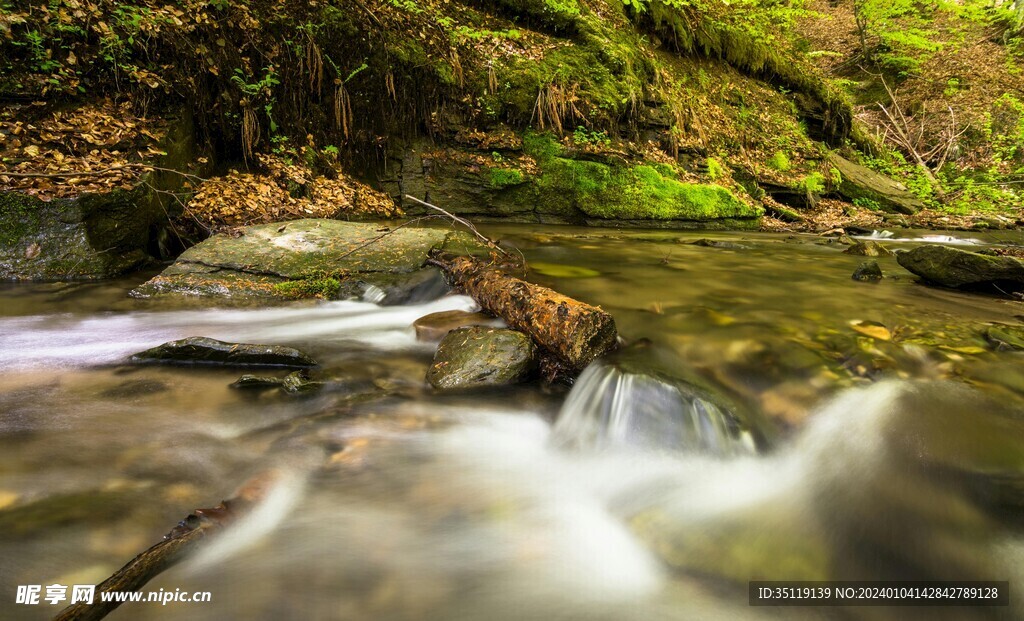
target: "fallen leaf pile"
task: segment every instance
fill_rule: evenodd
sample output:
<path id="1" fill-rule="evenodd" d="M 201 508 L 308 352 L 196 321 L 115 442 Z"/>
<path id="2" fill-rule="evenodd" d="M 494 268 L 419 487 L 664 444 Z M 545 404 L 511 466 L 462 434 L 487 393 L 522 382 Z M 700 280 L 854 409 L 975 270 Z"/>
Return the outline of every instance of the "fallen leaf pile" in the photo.
<path id="1" fill-rule="evenodd" d="M 330 179 L 299 165 L 286 163 L 277 157 L 261 155 L 259 159 L 268 174 L 255 174 L 234 170 L 224 176 L 211 179 L 201 184 L 187 206 L 188 216 L 213 230 L 300 218 L 386 218 L 398 216 L 402 213 L 389 196 L 337 171 L 337 178 Z M 300 190 L 298 199 L 289 193 L 289 188 Z"/>
<path id="2" fill-rule="evenodd" d="M 0 191 L 19 191 L 46 200 L 59 197 L 71 197 L 86 193 L 104 192 L 119 188 L 131 188 L 144 170 L 137 165 L 163 153 L 155 147 L 166 131 L 157 123 L 134 114 L 129 104 L 116 105 L 108 100 L 70 109 L 55 111 L 39 105 L 11 105 L 0 109 Z M 25 177 L 5 175 L 5 172 L 24 174 L 57 175 Z"/>

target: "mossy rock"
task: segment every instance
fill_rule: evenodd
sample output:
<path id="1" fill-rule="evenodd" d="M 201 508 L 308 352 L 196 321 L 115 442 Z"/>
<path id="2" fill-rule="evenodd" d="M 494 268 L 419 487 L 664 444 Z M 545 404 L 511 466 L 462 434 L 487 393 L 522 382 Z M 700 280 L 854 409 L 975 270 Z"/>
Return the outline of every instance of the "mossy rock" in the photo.
<path id="1" fill-rule="evenodd" d="M 828 157 L 828 163 L 839 172 L 840 182 L 836 190 L 839 195 L 851 201 L 858 200 L 872 201 L 885 211 L 906 214 L 913 214 L 925 207 L 923 201 L 911 193 L 902 183 L 844 158 L 832 152 Z"/>
<path id="2" fill-rule="evenodd" d="M 276 299 L 285 300 L 303 298 L 342 299 L 370 297 L 373 301 L 393 304 L 439 296 L 448 290 L 437 269 L 424 267 L 429 254 L 436 249 L 454 254 L 486 256 L 491 250 L 469 233 L 435 228 L 397 228 L 391 233 L 375 224 L 312 219 L 247 226 L 238 237 L 223 235 L 215 236 L 185 251 L 174 265 L 131 292 L 136 298 L 169 295 L 198 297 Z"/>
<path id="3" fill-rule="evenodd" d="M 994 256 L 937 245 L 925 245 L 897 254 L 897 261 L 903 267 L 930 283 L 953 288 L 999 287 L 1004 290 L 1012 290 L 1024 288 L 1024 261 L 1010 256 Z"/>
<path id="4" fill-rule="evenodd" d="M 858 241 L 844 250 L 843 253 L 851 255 L 871 257 L 889 256 L 893 256 L 894 253 L 876 242 L 869 240 Z"/>
<path id="5" fill-rule="evenodd" d="M 427 373 L 427 380 L 434 388 L 446 390 L 515 384 L 526 380 L 534 365 L 534 345 L 529 336 L 514 330 L 476 326 L 453 329 L 443 338 L 435 354 L 434 360 Z"/>

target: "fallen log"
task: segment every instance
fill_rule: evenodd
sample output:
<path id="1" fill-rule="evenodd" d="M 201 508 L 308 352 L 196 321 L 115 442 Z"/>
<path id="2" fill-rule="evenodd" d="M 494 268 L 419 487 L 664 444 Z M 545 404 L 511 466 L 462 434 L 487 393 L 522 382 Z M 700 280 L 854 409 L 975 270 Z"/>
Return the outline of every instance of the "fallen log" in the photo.
<path id="1" fill-rule="evenodd" d="M 137 591 L 156 576 L 182 561 L 201 546 L 213 531 L 228 524 L 265 496 L 270 482 L 275 479 L 275 473 L 269 472 L 249 480 L 232 499 L 224 501 L 212 508 L 196 510 L 165 535 L 163 540 L 147 549 L 97 586 L 92 603 L 80 602 L 66 607 L 55 617 L 53 621 L 99 621 L 121 605 L 122 601 L 104 601 L 101 593 Z"/>
<path id="2" fill-rule="evenodd" d="M 577 373 L 598 357 L 615 349 L 618 337 L 613 317 L 599 308 L 577 301 L 545 287 L 533 284 L 507 274 L 500 269 L 478 259 L 467 257 L 444 258 L 435 257 L 430 261 L 444 270 L 454 286 L 472 297 L 485 310 L 505 321 L 508 326 L 527 334 L 542 348 L 551 354 L 570 372 Z"/>

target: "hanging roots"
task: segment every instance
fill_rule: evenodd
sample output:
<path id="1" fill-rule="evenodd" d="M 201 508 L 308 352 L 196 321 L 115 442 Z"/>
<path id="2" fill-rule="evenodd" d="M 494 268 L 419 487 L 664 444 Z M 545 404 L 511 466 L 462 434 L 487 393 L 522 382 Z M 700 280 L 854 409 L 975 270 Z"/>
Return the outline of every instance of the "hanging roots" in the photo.
<path id="1" fill-rule="evenodd" d="M 258 141 L 260 136 L 260 131 L 259 126 L 255 112 L 246 100 L 243 100 L 242 105 L 243 116 L 242 123 L 242 135 L 243 153 L 247 161 L 253 158 L 253 148 Z"/>
<path id="2" fill-rule="evenodd" d="M 498 89 L 498 83 L 496 74 L 492 60 L 488 64 L 488 90 L 491 95 L 496 94 Z"/>
<path id="3" fill-rule="evenodd" d="M 549 127 L 559 134 L 563 132 L 564 122 L 582 117 L 575 105 L 577 99 L 575 86 L 564 88 L 552 83 L 540 89 L 535 106 L 534 115 L 541 130 Z"/>
<path id="4" fill-rule="evenodd" d="M 306 57 L 305 62 L 309 72 L 310 87 L 312 92 L 316 93 L 320 93 L 323 80 L 323 66 L 324 68 L 322 53 L 318 45 L 316 44 L 311 35 L 307 33 L 308 43 L 306 47 Z"/>
<path id="5" fill-rule="evenodd" d="M 353 116 L 350 97 L 341 80 L 335 80 L 334 108 L 335 128 L 341 131 L 343 136 L 346 141 L 350 138 L 351 128 L 351 122 Z"/>
<path id="6" fill-rule="evenodd" d="M 389 70 L 385 75 L 385 86 L 389 94 L 393 101 L 397 102 L 397 97 L 393 73 Z"/>

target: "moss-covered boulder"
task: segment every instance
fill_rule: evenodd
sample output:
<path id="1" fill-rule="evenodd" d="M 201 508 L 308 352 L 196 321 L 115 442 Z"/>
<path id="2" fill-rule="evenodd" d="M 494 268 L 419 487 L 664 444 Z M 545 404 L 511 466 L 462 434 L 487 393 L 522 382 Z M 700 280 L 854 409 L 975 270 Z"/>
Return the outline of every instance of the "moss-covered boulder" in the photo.
<path id="1" fill-rule="evenodd" d="M 832 152 L 828 157 L 828 163 L 839 172 L 840 182 L 836 190 L 839 195 L 849 200 L 859 200 L 873 203 L 885 211 L 906 214 L 914 214 L 925 206 L 922 200 L 915 196 L 902 184 L 893 179 L 844 158 Z"/>
<path id="2" fill-rule="evenodd" d="M 294 348 L 272 345 L 230 343 L 206 337 L 191 337 L 168 342 L 156 347 L 136 354 L 130 358 L 134 362 L 172 364 L 206 364 L 232 366 L 261 366 L 303 368 L 312 367 L 318 364 L 314 359 Z"/>
<path id="3" fill-rule="evenodd" d="M 429 149 L 426 145 L 416 144 L 403 156 L 395 177 L 385 178 L 385 185 L 399 200 L 404 193 L 430 196 L 432 201 L 448 210 L 479 220 L 498 219 L 507 221 L 584 224 L 622 224 L 648 227 L 742 229 L 756 228 L 764 209 L 739 198 L 734 191 L 719 184 L 687 181 L 677 165 L 607 154 L 600 155 L 565 145 L 551 134 L 529 132 L 512 137 L 507 155 L 482 152 L 469 148 Z M 404 202 L 402 207 L 411 215 L 422 213 L 424 208 Z"/>
<path id="4" fill-rule="evenodd" d="M 966 251 L 939 245 L 924 245 L 907 252 L 902 252 L 897 255 L 897 261 L 901 266 L 930 283 L 953 288 L 990 287 L 994 286 L 1006 290 L 1024 289 L 1024 261 L 1010 256 L 996 256 Z"/>
<path id="5" fill-rule="evenodd" d="M 259 298 L 282 299 L 309 298 L 335 299 L 363 297 L 376 302 L 401 302 L 424 293 L 441 294 L 444 286 L 436 269 L 424 267 L 430 251 L 438 248 L 458 255 L 487 252 L 470 234 L 435 228 L 397 228 L 392 231 L 377 224 L 317 219 L 306 219 L 245 227 L 238 236 L 217 235 L 185 251 L 170 268 L 131 292 L 136 297 L 171 295 L 226 298 Z"/>
<path id="6" fill-rule="evenodd" d="M 865 240 L 856 242 L 842 252 L 845 254 L 870 257 L 893 256 L 894 253 L 882 245 L 870 240 Z"/>
<path id="7" fill-rule="evenodd" d="M 533 367 L 534 357 L 534 345 L 529 336 L 514 330 L 472 326 L 452 330 L 442 340 L 435 354 L 434 360 L 427 373 L 427 381 L 436 389 L 455 389 L 514 384 L 527 379 Z"/>

